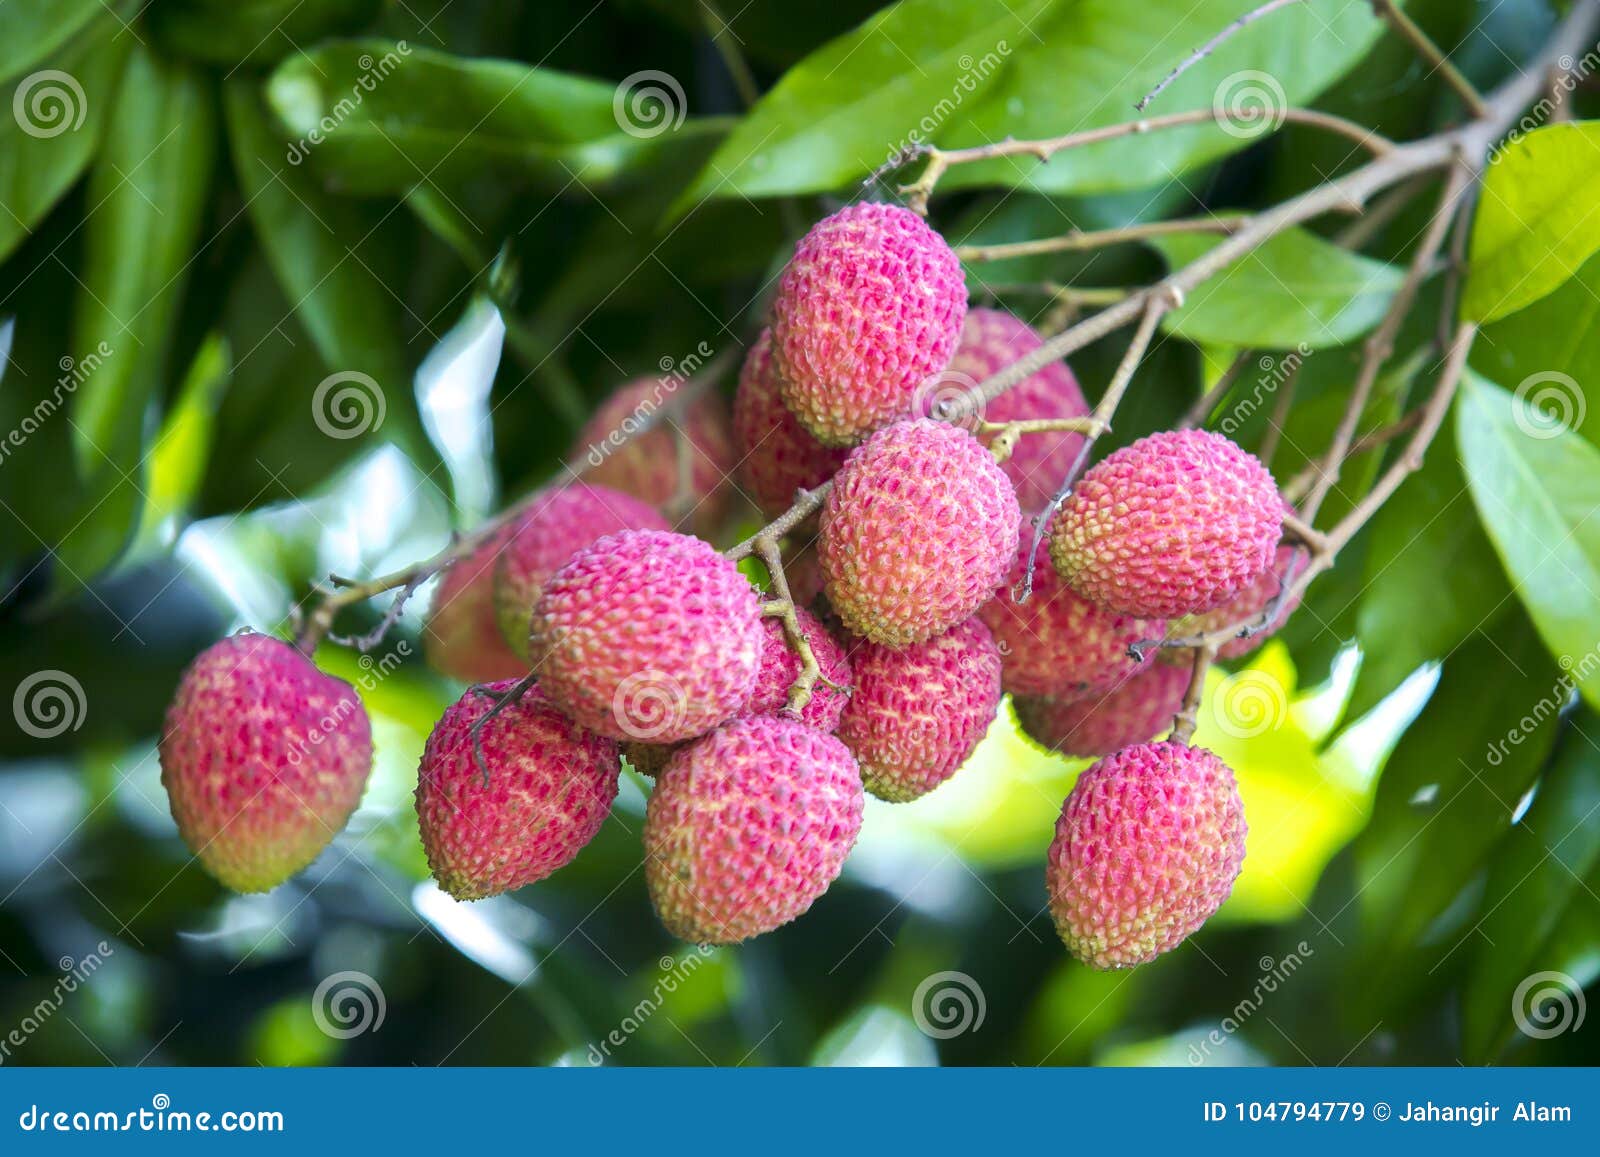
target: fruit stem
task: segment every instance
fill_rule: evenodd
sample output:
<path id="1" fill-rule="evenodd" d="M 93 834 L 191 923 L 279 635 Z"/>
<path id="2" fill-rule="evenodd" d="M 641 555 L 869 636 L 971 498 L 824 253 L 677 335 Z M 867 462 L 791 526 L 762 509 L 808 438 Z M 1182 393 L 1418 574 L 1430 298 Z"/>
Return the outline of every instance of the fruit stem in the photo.
<path id="1" fill-rule="evenodd" d="M 1201 645 L 1193 649 L 1193 672 L 1182 705 L 1174 718 L 1171 739 L 1187 746 L 1197 728 L 1199 707 L 1202 697 L 1207 674 L 1214 661 L 1217 648 L 1213 645 Z"/>

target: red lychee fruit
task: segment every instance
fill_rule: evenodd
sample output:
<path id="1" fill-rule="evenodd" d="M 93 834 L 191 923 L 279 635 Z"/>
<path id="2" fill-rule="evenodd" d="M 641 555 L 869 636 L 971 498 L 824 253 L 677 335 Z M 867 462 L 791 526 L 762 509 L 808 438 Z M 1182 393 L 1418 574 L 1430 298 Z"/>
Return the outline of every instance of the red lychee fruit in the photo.
<path id="1" fill-rule="evenodd" d="M 731 495 L 728 479 L 737 462 L 727 409 L 722 397 L 708 391 L 673 414 L 660 414 L 685 384 L 675 379 L 638 378 L 622 385 L 605 401 L 580 431 L 568 463 L 586 481 L 630 494 L 660 509 L 677 525 L 707 536 L 716 533 L 729 511 Z"/>
<path id="2" fill-rule="evenodd" d="M 1003 657 L 1004 689 L 1019 696 L 1046 696 L 1064 699 L 1104 693 L 1153 660 L 1148 654 L 1142 665 L 1130 656 L 1128 649 L 1133 643 L 1163 638 L 1166 627 L 1161 619 L 1146 620 L 1110 612 L 1079 596 L 1055 573 L 1043 548 L 1034 560 L 1033 589 L 1028 601 L 1018 604 L 1017 596 L 1032 545 L 1033 530 L 1024 524 L 1008 577 L 996 596 L 978 612 L 994 634 Z"/>
<path id="3" fill-rule="evenodd" d="M 1155 433 L 1111 454 L 1081 477 L 1051 527 L 1051 557 L 1056 568 L 1081 595 L 1112 611 L 1149 618 L 1169 618 L 1208 611 L 1232 598 L 1269 566 L 1279 541 L 1286 508 L 1270 472 L 1251 454 L 1221 435 L 1198 429 Z"/>
<path id="4" fill-rule="evenodd" d="M 618 791 L 619 755 L 616 743 L 579 727 L 563 715 L 534 686 L 483 726 L 478 738 L 489 777 L 487 784 L 475 757 L 471 729 L 515 683 L 504 680 L 481 691 L 471 689 L 446 711 L 428 738 L 421 761 L 415 799 L 423 847 L 434 876 L 443 890 L 458 900 L 478 900 L 533 883 L 571 862 L 601 828 Z"/>
<path id="5" fill-rule="evenodd" d="M 821 671 L 821 678 L 815 683 L 811 697 L 798 716 L 800 723 L 828 733 L 836 731 L 852 685 L 852 668 L 843 648 L 812 613 L 798 607 L 796 612 L 801 628 Z M 781 619 L 770 617 L 763 621 L 764 637 L 761 661 L 753 692 L 741 714 L 750 715 L 775 714 L 785 709 L 790 689 L 800 674 L 802 665 L 799 656 L 790 645 Z"/>
<path id="6" fill-rule="evenodd" d="M 875 433 L 853 452 L 836 476 L 821 513 L 819 558 L 829 601 L 848 629 L 874 642 L 900 646 L 930 638 L 968 618 L 995 593 L 1017 549 L 1020 512 L 1014 490 L 990 453 L 966 431 L 927 418 L 897 423 Z"/>
<path id="7" fill-rule="evenodd" d="M 1060 937 L 1076 958 L 1101 970 L 1136 966 L 1171 950 L 1203 925 L 1228 896 L 1244 859 L 1246 828 L 1241 799 L 1232 772 L 1214 753 L 1173 741 L 1128 747 L 1097 762 L 1082 774 L 1064 803 L 1048 856 L 1047 875 L 1050 909 Z"/>
<path id="8" fill-rule="evenodd" d="M 731 944 L 773 930 L 804 913 L 838 875 L 860 831 L 864 802 L 860 773 L 850 752 L 838 739 L 780 715 L 740 718 L 679 749 L 662 770 L 648 802 L 643 834 L 647 883 L 654 908 L 669 932 L 695 943 Z"/>
<path id="9" fill-rule="evenodd" d="M 943 375 L 949 391 L 973 392 L 977 385 L 1038 348 L 1043 341 L 1029 325 L 1005 311 L 979 308 L 968 311 L 959 346 Z M 1075 433 L 1049 432 L 1024 434 L 1001 467 L 1014 484 L 1023 511 L 1043 510 L 1064 482 L 1083 445 L 1083 436 Z M 1000 423 L 1040 419 L 1065 419 L 1086 417 L 1091 413 L 1073 373 L 1065 363 L 1057 360 L 986 404 L 980 416 L 987 422 Z"/>
<path id="10" fill-rule="evenodd" d="M 1281 544 L 1276 551 L 1273 565 L 1261 573 L 1225 604 L 1206 613 L 1175 620 L 1171 625 L 1171 634 L 1178 639 L 1190 638 L 1241 623 L 1253 623 L 1279 595 L 1281 591 L 1303 573 L 1309 562 L 1305 550 Z M 1231 639 L 1218 648 L 1217 657 L 1224 660 L 1238 658 L 1255 650 L 1280 629 L 1299 604 L 1300 598 L 1285 599 L 1272 621 L 1250 636 Z M 1188 665 L 1181 649 L 1171 653 L 1175 660 Z"/>
<path id="11" fill-rule="evenodd" d="M 740 473 L 754 501 L 771 517 L 789 508 L 799 489 L 811 489 L 833 475 L 846 456 L 846 449 L 825 447 L 802 426 L 781 400 L 770 351 L 770 330 L 764 330 L 745 358 L 733 404 L 733 432 L 741 454 Z"/>
<path id="12" fill-rule="evenodd" d="M 223 639 L 204 650 L 184 672 L 167 713 L 159 750 L 162 778 L 180 834 L 208 872 L 227 887 L 243 893 L 269 891 L 311 863 L 341 830 L 359 803 L 372 766 L 372 744 L 369 716 L 350 684 L 323 673 L 293 646 L 262 634 L 245 633 Z"/>
<path id="13" fill-rule="evenodd" d="M 1155 662 L 1108 691 L 1065 701 L 1046 697 L 1016 697 L 1012 703 L 1021 730 L 1046 749 L 1065 756 L 1090 758 L 1108 755 L 1131 745 L 1144 743 L 1170 729 L 1187 693 L 1192 673 L 1192 663 L 1181 667 Z"/>
<path id="14" fill-rule="evenodd" d="M 995 717 L 1002 697 L 1000 653 L 989 630 L 974 617 L 931 639 L 898 649 L 862 641 L 851 653 L 854 686 L 837 733 L 858 759 L 866 789 L 882 800 L 904 802 L 920 798 L 953 776 L 972 754 Z"/>
<path id="15" fill-rule="evenodd" d="M 511 527 L 494 568 L 495 610 L 501 634 L 521 656 L 525 671 L 530 617 L 546 580 L 578 550 L 603 536 L 626 530 L 671 530 L 665 518 L 652 506 L 629 494 L 581 481 L 547 488 L 529 496 Z"/>
<path id="16" fill-rule="evenodd" d="M 741 711 L 753 690 L 764 637 L 759 596 L 735 565 L 703 541 L 686 535 L 649 530 L 620 532 L 579 550 L 547 581 L 530 623 L 531 652 L 545 695 L 581 725 L 611 738 L 671 744 L 702 734 Z"/>
<path id="17" fill-rule="evenodd" d="M 434 668 L 455 679 L 471 683 L 518 677 L 526 672 L 529 664 L 510 647 L 497 628 L 493 576 L 496 558 L 510 533 L 509 527 L 501 527 L 490 535 L 479 547 L 451 564 L 440 574 L 422 635 L 425 656 Z"/>
<path id="18" fill-rule="evenodd" d="M 960 263 L 947 243 L 916 214 L 898 206 L 862 203 L 848 206 L 815 225 L 799 244 L 779 283 L 772 310 L 772 349 L 784 402 L 806 428 L 827 446 L 849 445 L 877 427 L 906 415 L 919 384 L 945 367 L 957 345 L 966 309 L 967 291 Z"/>

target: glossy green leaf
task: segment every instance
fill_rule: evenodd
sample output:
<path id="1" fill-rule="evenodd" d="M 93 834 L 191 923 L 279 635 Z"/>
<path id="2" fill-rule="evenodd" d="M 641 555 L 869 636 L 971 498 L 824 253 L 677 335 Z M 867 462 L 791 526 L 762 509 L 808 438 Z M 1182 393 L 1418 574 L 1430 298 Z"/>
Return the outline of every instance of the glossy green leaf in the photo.
<path id="1" fill-rule="evenodd" d="M 828 42 L 782 76 L 723 143 L 678 208 L 705 198 L 723 196 L 767 196 L 832 189 L 872 172 L 909 145 L 932 139 L 951 117 L 1002 74 L 1013 51 L 1026 51 L 1036 35 L 1028 30 L 1049 9 L 1066 6 L 1058 0 L 901 0 L 851 31 Z"/>
<path id="2" fill-rule="evenodd" d="M 292 165 L 306 161 L 340 188 L 351 192 L 401 194 L 420 183 L 481 179 L 487 174 L 504 173 L 559 191 L 577 182 L 600 186 L 649 164 L 665 151 L 719 137 L 726 127 L 721 120 L 685 119 L 685 99 L 675 80 L 644 78 L 629 88 L 509 61 L 466 59 L 394 41 L 361 40 L 327 44 L 284 61 L 267 83 L 267 98 L 288 139 L 285 153 Z"/>
<path id="3" fill-rule="evenodd" d="M 7 0 L 0 8 L 0 81 L 7 81 L 21 74 L 30 66 L 62 48 L 76 35 L 80 34 L 93 19 L 106 14 L 106 6 L 99 0 Z"/>
<path id="4" fill-rule="evenodd" d="M 150 452 L 144 503 L 130 560 L 136 562 L 170 547 L 197 498 L 211 449 L 217 408 L 231 380 L 232 354 L 225 336 L 213 333 L 204 341 L 189 368 Z"/>
<path id="5" fill-rule="evenodd" d="M 1469 375 L 1456 408 L 1456 432 L 1465 474 L 1481 519 L 1513 583 L 1550 651 L 1580 672 L 1579 688 L 1590 703 L 1600 702 L 1600 663 L 1584 663 L 1600 649 L 1600 523 L 1593 514 L 1600 505 L 1600 451 L 1586 440 L 1536 411 L 1529 397 L 1520 398 L 1483 379 Z"/>
<path id="6" fill-rule="evenodd" d="M 1476 1063 L 1491 1061 L 1517 1031 L 1516 1015 L 1534 1012 L 1530 988 L 1517 995 L 1525 982 L 1541 973 L 1570 974 L 1583 956 L 1592 970 L 1600 955 L 1600 745 L 1600 717 L 1587 708 L 1576 714 L 1529 810 L 1496 852 L 1471 936 L 1474 952 L 1470 975 L 1463 992 L 1463 1043 L 1468 1059 Z M 1584 946 L 1574 946 L 1565 934 L 1585 930 Z"/>
<path id="7" fill-rule="evenodd" d="M 24 114 L 0 116 L 0 261 L 9 256 L 83 173 L 99 144 L 102 128 L 111 109 L 120 71 L 132 40 L 108 10 L 103 12 L 56 54 L 42 62 L 47 66 L 23 78 L 15 87 L 10 114 L 22 109 Z"/>
<path id="8" fill-rule="evenodd" d="M 382 8 L 381 0 L 163 0 L 149 9 L 148 22 L 162 44 L 179 54 L 214 63 L 228 65 L 270 63 L 300 51 L 326 36 L 358 30 L 376 17 Z"/>
<path id="9" fill-rule="evenodd" d="M 1403 278 L 1402 270 L 1349 252 L 1302 230 L 1289 230 L 1227 267 L 1220 275 L 1197 288 L 1183 306 L 1164 317 L 1166 331 L 1200 342 L 1273 349 L 1320 348 L 1345 344 L 1376 327 Z M 1188 264 L 1221 243 L 1220 237 L 1176 235 L 1158 239 L 1156 245 L 1174 270 Z"/>
<path id="10" fill-rule="evenodd" d="M 1504 317 L 1542 298 L 1569 280 L 1600 246 L 1600 121 L 1547 125 L 1509 142 L 1486 170 L 1471 237 L 1468 271 L 1460 309 L 1466 319 L 1484 322 Z"/>

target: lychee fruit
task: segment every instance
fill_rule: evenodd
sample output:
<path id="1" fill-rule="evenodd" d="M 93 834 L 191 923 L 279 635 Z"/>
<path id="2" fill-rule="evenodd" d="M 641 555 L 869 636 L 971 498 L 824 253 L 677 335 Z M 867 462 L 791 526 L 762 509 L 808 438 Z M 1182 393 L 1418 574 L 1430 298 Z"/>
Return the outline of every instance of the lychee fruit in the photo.
<path id="1" fill-rule="evenodd" d="M 677 525 L 707 536 L 716 533 L 727 515 L 732 496 L 728 481 L 738 461 L 724 399 L 709 391 L 668 415 L 660 413 L 685 385 L 676 379 L 639 378 L 623 384 L 601 405 L 580 432 L 568 463 L 584 480 L 630 494 L 660 509 Z"/>
<path id="2" fill-rule="evenodd" d="M 1148 618 L 1169 618 L 1209 611 L 1232 598 L 1271 564 L 1286 507 L 1269 472 L 1258 459 L 1224 436 L 1198 429 L 1156 433 L 1118 450 L 1084 474 L 1052 525 L 1050 548 L 1055 567 L 1080 594 L 1108 610 Z"/>
<path id="3" fill-rule="evenodd" d="M 805 609 L 796 608 L 796 617 L 820 669 L 821 677 L 813 686 L 811 697 L 798 716 L 800 722 L 829 734 L 835 731 L 848 701 L 852 678 L 852 668 L 843 648 L 816 617 Z M 770 617 L 763 621 L 764 636 L 761 661 L 753 691 L 741 715 L 775 714 L 786 709 L 789 691 L 801 672 L 801 659 L 790 644 L 781 619 Z"/>
<path id="4" fill-rule="evenodd" d="M 1024 733 L 1044 747 L 1063 756 L 1090 758 L 1108 755 L 1131 745 L 1145 743 L 1171 728 L 1177 713 L 1181 708 L 1192 676 L 1192 665 L 1178 666 L 1155 662 L 1109 690 L 1065 700 L 1042 697 L 1017 697 L 1012 700 L 1017 721 Z"/>
<path id="5" fill-rule="evenodd" d="M 581 725 L 615 739 L 671 744 L 702 734 L 741 711 L 754 688 L 764 637 L 759 596 L 737 567 L 699 538 L 647 529 L 607 536 L 578 551 L 546 582 L 530 624 L 531 654 L 546 696 Z"/>
<path id="6" fill-rule="evenodd" d="M 1133 643 L 1163 638 L 1166 626 L 1161 619 L 1142 619 L 1108 611 L 1076 594 L 1055 572 L 1043 548 L 1034 559 L 1032 595 L 1023 603 L 1016 601 L 1032 546 L 1033 531 L 1024 525 L 1006 582 L 978 614 L 993 632 L 1003 657 L 1004 689 L 1018 696 L 1045 696 L 1069 699 L 1091 694 L 1103 694 L 1153 660 L 1136 661 L 1128 651 Z"/>
<path id="7" fill-rule="evenodd" d="M 657 914 L 672 934 L 695 943 L 731 944 L 772 930 L 803 914 L 838 875 L 860 831 L 864 804 L 860 773 L 848 749 L 838 739 L 789 718 L 768 715 L 740 718 L 679 749 L 662 770 L 648 802 L 643 834 L 647 886 Z"/>
<path id="8" fill-rule="evenodd" d="M 1203 925 L 1228 896 L 1244 859 L 1246 828 L 1242 804 L 1232 771 L 1214 754 L 1173 740 L 1128 747 L 1095 763 L 1082 774 L 1064 803 L 1046 865 L 1049 906 L 1059 935 L 1074 957 L 1097 969 L 1123 968 L 1145 963 L 1170 950 Z"/>
<path id="9" fill-rule="evenodd" d="M 996 592 L 1017 550 L 1020 512 L 1013 487 L 988 451 L 966 431 L 942 422 L 920 419 L 896 423 L 875 433 L 854 450 L 836 476 L 821 513 L 819 557 L 828 599 L 848 630 L 877 643 L 902 645 L 931 638 L 969 617 Z"/>
<path id="10" fill-rule="evenodd" d="M 619 755 L 616 743 L 579 727 L 551 705 L 536 685 L 502 708 L 480 731 L 478 738 L 489 777 L 487 784 L 475 756 L 471 730 L 515 684 L 506 680 L 466 694 L 445 711 L 428 738 L 421 761 L 415 799 L 423 847 L 434 876 L 443 890 L 458 900 L 482 899 L 536 882 L 571 862 L 602 826 L 618 790 Z"/>
<path id="11" fill-rule="evenodd" d="M 875 428 L 906 415 L 920 383 L 946 366 L 959 340 L 968 298 L 961 264 L 947 243 L 915 213 L 894 205 L 861 203 L 846 207 L 816 224 L 800 243 L 782 275 L 772 308 L 772 346 L 782 398 L 801 423 L 825 445 L 847 446 Z"/>
<path id="12" fill-rule="evenodd" d="M 950 389 L 971 393 L 979 384 L 1043 345 L 1041 338 L 1029 325 L 1005 311 L 978 308 L 968 311 L 959 346 L 943 375 Z M 1063 431 L 1024 434 L 1001 467 L 1014 484 L 1022 510 L 1043 510 L 1064 483 L 1084 443 L 1083 435 Z M 1072 372 L 1064 362 L 1055 361 L 985 405 L 979 417 L 991 423 L 1088 417 L 1090 410 Z"/>
<path id="13" fill-rule="evenodd" d="M 503 638 L 497 624 L 494 597 L 494 566 L 499 553 L 511 531 L 508 526 L 501 526 L 473 551 L 450 564 L 440 575 L 422 633 L 424 652 L 430 664 L 440 672 L 462 681 L 472 683 L 519 677 L 529 669 L 526 660 L 515 652 Z"/>
<path id="14" fill-rule="evenodd" d="M 867 791 L 890 802 L 907 802 L 925 795 L 954 775 L 972 754 L 995 717 L 1002 697 L 1000 653 L 988 628 L 974 617 L 933 638 L 898 649 L 863 641 L 851 653 L 854 686 L 837 733 L 858 759 Z"/>
<path id="15" fill-rule="evenodd" d="M 360 800 L 372 767 L 371 727 L 367 712 L 350 684 L 324 673 L 293 646 L 265 635 L 244 632 L 218 641 L 199 655 L 184 673 L 167 712 L 159 752 L 162 779 L 180 835 L 213 878 L 239 892 L 267 892 L 310 864 L 345 826 Z"/>
<path id="16" fill-rule="evenodd" d="M 846 449 L 825 447 L 803 427 L 781 400 L 771 355 L 770 330 L 764 330 L 745 358 L 733 404 L 733 432 L 742 457 L 739 471 L 752 497 L 763 511 L 772 517 L 788 509 L 800 489 L 811 489 L 832 476 L 846 456 Z"/>
<path id="17" fill-rule="evenodd" d="M 494 569 L 495 610 L 501 634 L 521 656 L 525 671 L 530 617 L 546 580 L 578 550 L 603 536 L 625 530 L 671 530 L 659 510 L 632 495 L 582 481 L 546 488 L 527 498 L 511 527 Z"/>
<path id="18" fill-rule="evenodd" d="M 1273 565 L 1250 582 L 1235 596 L 1223 605 L 1203 614 L 1175 620 L 1171 625 L 1171 635 L 1180 639 L 1193 637 L 1242 623 L 1253 623 L 1280 594 L 1284 587 L 1291 585 L 1309 564 L 1304 549 L 1280 544 L 1276 552 Z M 1238 658 L 1255 650 L 1281 628 L 1299 604 L 1300 598 L 1285 599 L 1272 621 L 1248 636 L 1232 638 L 1218 648 L 1217 657 L 1224 660 Z M 1183 655 L 1181 649 L 1173 655 Z"/>

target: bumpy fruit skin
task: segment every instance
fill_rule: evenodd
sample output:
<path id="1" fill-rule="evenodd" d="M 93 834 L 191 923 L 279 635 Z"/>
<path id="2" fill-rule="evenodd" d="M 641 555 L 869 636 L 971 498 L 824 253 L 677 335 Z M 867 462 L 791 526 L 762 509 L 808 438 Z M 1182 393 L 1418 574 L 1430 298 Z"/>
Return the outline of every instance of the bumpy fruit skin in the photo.
<path id="1" fill-rule="evenodd" d="M 425 654 L 433 668 L 464 682 L 476 683 L 517 677 L 527 672 L 528 663 L 507 642 L 497 626 L 494 593 L 494 572 L 496 559 L 510 532 L 509 526 L 493 534 L 474 551 L 450 565 L 439 578 L 422 635 Z"/>
<path id="2" fill-rule="evenodd" d="M 918 799 L 951 778 L 969 758 L 997 714 L 1002 695 L 1000 653 L 989 630 L 975 617 L 934 638 L 898 649 L 862 641 L 851 653 L 854 688 L 837 732 L 859 761 L 866 790 L 891 803 Z"/>
<path id="3" fill-rule="evenodd" d="M 1304 550 L 1280 544 L 1271 567 L 1260 574 L 1232 599 L 1212 611 L 1174 621 L 1171 626 L 1173 637 L 1188 638 L 1227 627 L 1237 623 L 1251 621 L 1265 611 L 1286 584 L 1303 573 L 1309 561 Z M 1228 640 L 1217 650 L 1218 659 L 1234 659 L 1254 651 L 1281 628 L 1299 604 L 1299 598 L 1286 600 L 1271 622 L 1251 636 Z M 1173 651 L 1172 656 L 1182 656 L 1184 651 Z"/>
<path id="4" fill-rule="evenodd" d="M 812 649 L 823 677 L 814 685 L 812 696 L 798 717 L 801 723 L 827 733 L 836 731 L 850 694 L 834 688 L 851 688 L 852 668 L 843 648 L 810 611 L 797 608 L 796 613 L 802 632 Z M 789 690 L 800 674 L 801 659 L 790 646 L 781 619 L 768 617 L 763 623 L 764 636 L 761 661 L 754 689 L 742 713 L 747 715 L 776 714 L 786 707 Z"/>
<path id="5" fill-rule="evenodd" d="M 1032 595 L 1020 605 L 1015 598 L 1032 546 L 1033 530 L 1024 524 L 1009 574 L 996 596 L 978 612 L 994 634 L 1003 656 L 1005 690 L 1020 696 L 1047 696 L 1062 699 L 1105 693 L 1141 668 L 1127 651 L 1132 643 L 1163 638 L 1167 626 L 1161 619 L 1142 619 L 1107 611 L 1074 592 L 1054 570 L 1043 548 L 1035 558 Z M 1143 666 L 1154 661 L 1147 653 Z"/>
<path id="6" fill-rule="evenodd" d="M 265 635 L 246 633 L 225 638 L 202 652 L 184 673 L 168 710 L 159 750 L 162 778 L 180 835 L 214 878 L 238 892 L 267 892 L 310 864 L 344 827 L 360 800 L 373 764 L 369 717 L 351 685 L 320 671 L 293 646 Z"/>
<path id="7" fill-rule="evenodd" d="M 967 314 L 961 341 L 944 375 L 953 388 L 970 389 L 1038 348 L 1043 342 L 1029 325 L 1005 311 L 977 308 Z M 1063 484 L 1084 442 L 1081 434 L 1048 432 L 1024 434 L 1002 468 L 1013 483 L 1023 510 L 1042 510 Z M 1063 419 L 1086 417 L 1091 412 L 1072 372 L 1064 362 L 1054 362 L 987 404 L 981 415 L 986 422 L 999 423 L 1038 419 Z"/>
<path id="8" fill-rule="evenodd" d="M 1180 666 L 1156 662 L 1105 693 L 1084 696 L 1067 701 L 1043 697 L 1020 697 L 1012 699 L 1015 713 L 1022 731 L 1042 746 L 1064 756 L 1089 758 L 1109 755 L 1131 745 L 1144 743 L 1170 729 L 1185 697 L 1192 673 L 1192 664 Z"/>
<path id="9" fill-rule="evenodd" d="M 807 429 L 826 445 L 847 446 L 875 428 L 906 415 L 919 385 L 945 367 L 958 344 L 968 296 L 960 262 L 945 241 L 914 213 L 897 206 L 863 203 L 846 207 L 815 225 L 799 244 L 780 281 L 772 309 L 772 347 L 785 403 Z"/>
<path id="10" fill-rule="evenodd" d="M 527 663 L 529 624 L 534 606 L 548 578 L 577 551 L 605 535 L 627 530 L 671 530 L 665 518 L 654 507 L 631 495 L 583 481 L 546 488 L 529 497 L 510 529 L 495 565 L 493 585 L 496 617 L 503 637 L 520 656 L 525 671 Z"/>
<path id="11" fill-rule="evenodd" d="M 836 738 L 780 716 L 753 716 L 734 721 L 677 751 L 661 772 L 648 804 L 643 834 L 647 886 L 656 912 L 672 934 L 695 943 L 732 944 L 772 930 L 802 915 L 838 875 L 860 831 L 864 803 L 860 774 L 850 751 Z"/>
<path id="12" fill-rule="evenodd" d="M 825 447 L 805 429 L 783 403 L 771 357 L 770 330 L 764 330 L 745 358 L 733 404 L 733 433 L 741 454 L 740 473 L 752 497 L 763 511 L 772 517 L 789 508 L 798 490 L 813 488 L 833 475 L 846 456 L 846 449 Z"/>
<path id="13" fill-rule="evenodd" d="M 535 686 L 484 726 L 479 737 L 490 780 L 486 785 L 474 756 L 471 727 L 495 706 L 491 697 L 470 690 L 444 713 L 428 738 L 421 761 L 415 799 L 422 842 L 431 870 L 443 890 L 458 900 L 482 899 L 533 883 L 571 862 L 602 826 L 618 791 L 619 755 L 616 743 L 582 729 L 559 713 Z M 489 689 L 503 694 L 515 685 L 505 680 Z"/>
<path id="14" fill-rule="evenodd" d="M 1111 454 L 1082 477 L 1052 525 L 1051 557 L 1057 569 L 1081 595 L 1112 611 L 1144 617 L 1167 618 L 1203 613 L 1229 600 L 1268 567 L 1279 541 L 1285 507 L 1270 472 L 1252 455 L 1221 435 L 1197 429 L 1156 433 Z"/>
<path id="15" fill-rule="evenodd" d="M 849 630 L 874 642 L 901 645 L 926 640 L 968 618 L 995 593 L 1017 549 L 1020 512 L 1014 490 L 990 453 L 967 432 L 942 422 L 920 419 L 897 423 L 875 433 L 853 452 L 836 476 L 821 513 L 819 558 L 828 599 Z"/>
<path id="16" fill-rule="evenodd" d="M 672 400 L 681 383 L 642 377 L 623 384 L 605 401 L 581 430 L 568 462 L 586 481 L 636 496 L 701 534 L 714 535 L 727 516 L 732 495 L 727 482 L 738 461 L 725 402 L 719 396 L 707 392 L 670 419 L 652 416 Z M 680 495 L 679 453 L 689 455 L 689 495 Z M 636 431 L 647 422 L 653 424 L 642 433 Z"/>
<path id="17" fill-rule="evenodd" d="M 1048 855 L 1047 876 L 1051 912 L 1059 935 L 1075 957 L 1096 969 L 1126 968 L 1149 961 L 1173 948 L 1204 924 L 1228 896 L 1244 859 L 1246 828 L 1242 804 L 1233 774 L 1214 753 L 1171 741 L 1128 747 L 1085 770 L 1065 802 Z"/>
<path id="18" fill-rule="evenodd" d="M 546 696 L 581 725 L 614 739 L 672 743 L 700 735 L 740 712 L 753 690 L 764 637 L 759 597 L 737 567 L 700 539 L 662 531 L 623 531 L 580 550 L 547 581 L 531 621 L 531 652 Z"/>

